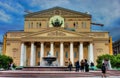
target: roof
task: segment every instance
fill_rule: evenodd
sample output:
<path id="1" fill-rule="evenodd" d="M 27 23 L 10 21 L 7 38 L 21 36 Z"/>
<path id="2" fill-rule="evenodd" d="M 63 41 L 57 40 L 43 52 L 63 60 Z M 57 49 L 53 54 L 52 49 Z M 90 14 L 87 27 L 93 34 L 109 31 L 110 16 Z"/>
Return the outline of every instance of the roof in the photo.
<path id="1" fill-rule="evenodd" d="M 23 32 L 25 30 L 8 30 L 8 32 Z"/>
<path id="2" fill-rule="evenodd" d="M 30 13 L 25 15 L 25 17 L 29 17 L 30 16 L 35 15 L 46 12 L 46 11 L 57 10 L 64 10 L 78 14 L 81 14 L 88 17 L 91 17 L 91 15 L 89 14 L 76 11 L 68 9 L 61 7 L 54 7 L 52 8 L 51 8 L 44 10 L 36 12 Z"/>

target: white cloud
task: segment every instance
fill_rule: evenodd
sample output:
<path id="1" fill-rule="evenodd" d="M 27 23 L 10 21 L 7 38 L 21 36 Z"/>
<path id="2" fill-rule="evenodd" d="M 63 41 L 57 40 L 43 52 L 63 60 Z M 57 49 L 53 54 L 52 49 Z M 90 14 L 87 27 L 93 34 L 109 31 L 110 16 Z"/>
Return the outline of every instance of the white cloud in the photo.
<path id="1" fill-rule="evenodd" d="M 6 13 L 4 12 L 6 11 L 0 10 L 0 21 L 6 22 L 10 22 L 11 18 L 11 16 Z"/>
<path id="2" fill-rule="evenodd" d="M 106 24 L 104 25 L 109 25 L 111 21 L 112 21 L 118 17 L 120 16 L 120 12 L 119 5 L 120 5 L 119 0 L 114 0 L 116 1 L 112 0 L 111 1 L 109 0 L 97 0 L 99 1 L 93 0 L 73 0 L 75 1 L 69 0 L 32 0 L 30 4 L 31 6 L 35 6 L 39 7 L 43 9 L 50 8 L 56 6 L 60 6 L 70 8 L 74 10 L 81 11 L 86 12 L 84 11 L 89 11 L 92 15 L 95 20 L 93 21 L 98 22 Z M 28 0 L 27 0 L 28 2 L 30 1 Z"/>
<path id="3" fill-rule="evenodd" d="M 10 1 L 6 1 L 4 2 L 0 2 L 0 6 L 5 10 L 7 10 L 11 12 L 18 13 L 23 13 L 24 11 L 24 7 L 18 3 L 16 2 L 17 3 Z"/>
<path id="4" fill-rule="evenodd" d="M 17 2 L 15 2 L 11 1 L 13 0 L 9 1 L 3 0 L 5 1 L 0 1 L 0 9 L 1 7 L 0 12 L 0 20 L 4 22 L 12 23 L 14 20 L 13 18 L 15 18 L 14 14 L 20 15 L 19 14 L 21 15 L 22 14 L 23 16 L 24 12 L 24 7 Z"/>
<path id="5" fill-rule="evenodd" d="M 56 6 L 66 6 L 70 4 L 70 0 L 32 0 L 30 4 L 32 6 L 36 6 L 46 9 L 46 8 L 50 8 Z M 27 0 L 28 2 L 30 1 L 28 0 Z"/>

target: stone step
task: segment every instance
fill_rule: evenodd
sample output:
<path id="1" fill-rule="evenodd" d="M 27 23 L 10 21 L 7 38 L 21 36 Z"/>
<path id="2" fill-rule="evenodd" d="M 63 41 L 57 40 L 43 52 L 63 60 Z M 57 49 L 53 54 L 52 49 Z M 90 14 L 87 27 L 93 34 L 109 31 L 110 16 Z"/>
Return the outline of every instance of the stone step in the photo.
<path id="1" fill-rule="evenodd" d="M 68 71 L 0 71 L 0 78 L 5 77 L 16 77 L 16 78 L 20 77 L 24 77 L 28 78 L 33 77 L 37 77 L 41 78 L 39 77 L 44 78 L 70 78 L 71 76 L 71 78 L 86 77 L 101 77 L 102 75 L 101 71 L 96 71 L 84 72 L 80 72 L 70 71 L 72 72 Z M 120 78 L 120 71 L 107 71 L 107 74 L 105 74 L 109 77 L 110 76 L 119 76 Z"/>

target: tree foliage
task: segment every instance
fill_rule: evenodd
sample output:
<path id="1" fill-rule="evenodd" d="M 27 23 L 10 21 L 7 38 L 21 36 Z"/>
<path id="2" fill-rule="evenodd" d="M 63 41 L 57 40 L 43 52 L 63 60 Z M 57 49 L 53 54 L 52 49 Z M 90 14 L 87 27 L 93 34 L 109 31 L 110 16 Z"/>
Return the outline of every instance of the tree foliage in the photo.
<path id="1" fill-rule="evenodd" d="M 104 55 L 98 56 L 97 61 L 97 67 L 100 68 L 101 68 L 103 60 L 110 60 L 112 68 L 120 68 L 120 54 L 116 55 L 117 56 L 113 55 L 109 55 L 108 54 Z"/>
<path id="2" fill-rule="evenodd" d="M 13 62 L 13 59 L 11 57 L 4 55 L 0 55 L 0 68 L 8 69 L 8 65 Z"/>

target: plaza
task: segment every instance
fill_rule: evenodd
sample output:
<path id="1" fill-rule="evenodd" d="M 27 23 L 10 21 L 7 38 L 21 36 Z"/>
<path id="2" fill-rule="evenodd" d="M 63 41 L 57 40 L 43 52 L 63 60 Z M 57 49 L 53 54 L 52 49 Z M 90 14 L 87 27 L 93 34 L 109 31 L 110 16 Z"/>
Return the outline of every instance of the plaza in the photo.
<path id="1" fill-rule="evenodd" d="M 68 71 L 25 71 L 17 70 L 15 71 L 0 71 L 0 78 L 102 78 L 102 74 L 101 71 L 97 70 L 99 71 L 82 72 Z M 120 71 L 112 70 L 108 70 L 110 71 L 107 71 L 106 75 L 107 77 L 105 78 L 120 78 Z"/>

